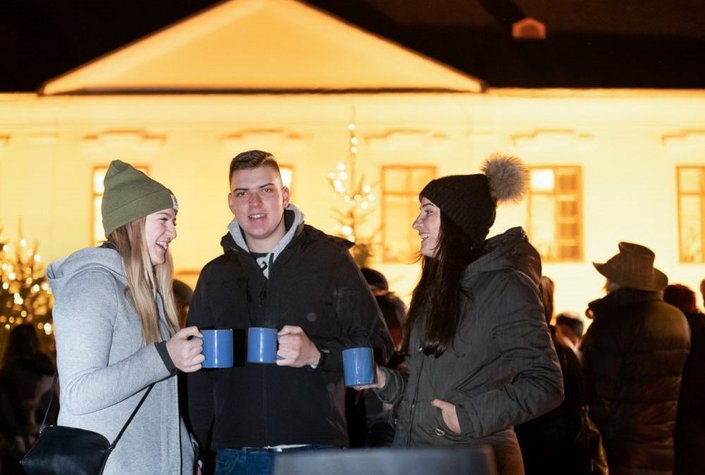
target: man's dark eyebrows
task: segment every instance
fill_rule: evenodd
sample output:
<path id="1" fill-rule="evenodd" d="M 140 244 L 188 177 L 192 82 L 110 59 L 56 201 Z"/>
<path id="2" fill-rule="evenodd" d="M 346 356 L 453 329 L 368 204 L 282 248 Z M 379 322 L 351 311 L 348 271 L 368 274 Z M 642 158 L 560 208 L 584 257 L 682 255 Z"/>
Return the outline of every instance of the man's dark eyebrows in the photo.
<path id="1" fill-rule="evenodd" d="M 259 186 L 257 189 L 262 189 L 267 187 L 274 186 L 274 185 L 275 184 L 270 182 Z M 245 188 L 238 188 L 236 187 L 233 191 L 233 192 L 242 191 L 248 191 L 251 189 Z"/>

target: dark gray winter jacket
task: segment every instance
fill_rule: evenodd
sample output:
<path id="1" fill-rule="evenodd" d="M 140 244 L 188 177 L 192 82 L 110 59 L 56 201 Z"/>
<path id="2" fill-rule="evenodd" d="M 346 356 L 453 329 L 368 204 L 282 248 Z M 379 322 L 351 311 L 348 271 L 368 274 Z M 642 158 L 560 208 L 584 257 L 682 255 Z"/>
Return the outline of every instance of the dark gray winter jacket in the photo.
<path id="1" fill-rule="evenodd" d="M 387 371 L 387 383 L 379 393 L 384 400 L 398 404 L 398 415 L 395 445 L 411 446 L 424 445 L 440 446 L 457 444 L 470 445 L 486 443 L 495 446 L 510 445 L 510 451 L 519 451 L 512 426 L 549 411 L 560 403 L 563 397 L 561 372 L 539 298 L 537 285 L 541 271 L 540 259 L 521 228 L 514 228 L 487 241 L 485 253 L 466 268 L 461 285 L 460 303 L 463 316 L 453 346 L 439 357 L 425 355 L 420 349 L 420 323 L 412 330 L 406 375 L 391 371 Z M 436 398 L 450 402 L 456 406 L 461 434 L 452 433 L 444 422 L 440 409 L 432 406 L 431 401 Z"/>

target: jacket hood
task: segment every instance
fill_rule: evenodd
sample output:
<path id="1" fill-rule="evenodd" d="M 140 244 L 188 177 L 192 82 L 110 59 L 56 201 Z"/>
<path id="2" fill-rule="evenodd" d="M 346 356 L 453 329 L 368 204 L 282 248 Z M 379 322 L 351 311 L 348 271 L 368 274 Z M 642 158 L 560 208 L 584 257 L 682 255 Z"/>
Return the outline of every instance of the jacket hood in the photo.
<path id="1" fill-rule="evenodd" d="M 268 264 L 263 267 L 263 272 L 268 278 L 268 270 L 271 265 L 278 256 L 294 238 L 304 225 L 304 216 L 302 212 L 292 204 L 289 204 L 284 212 L 284 218 L 287 230 L 284 236 L 268 254 L 264 259 Z M 229 232 L 221 240 L 221 245 L 225 253 L 226 252 L 236 246 L 247 252 L 250 252 L 245 237 L 235 217 L 228 226 Z"/>
<path id="2" fill-rule="evenodd" d="M 51 286 L 53 294 L 57 295 L 62 291 L 66 284 L 74 275 L 87 270 L 102 270 L 115 276 L 115 278 L 127 285 L 127 281 L 122 258 L 116 250 L 110 248 L 99 247 L 95 248 L 88 248 L 80 250 L 68 256 L 53 262 L 47 267 L 47 277 Z"/>
<path id="3" fill-rule="evenodd" d="M 466 273 L 466 278 L 475 277 L 481 273 L 507 269 L 521 272 L 528 276 L 538 286 L 542 271 L 540 256 L 536 250 L 530 243 L 524 230 L 520 227 L 514 227 L 497 236 L 492 237 L 486 241 L 483 254 L 468 266 Z"/>

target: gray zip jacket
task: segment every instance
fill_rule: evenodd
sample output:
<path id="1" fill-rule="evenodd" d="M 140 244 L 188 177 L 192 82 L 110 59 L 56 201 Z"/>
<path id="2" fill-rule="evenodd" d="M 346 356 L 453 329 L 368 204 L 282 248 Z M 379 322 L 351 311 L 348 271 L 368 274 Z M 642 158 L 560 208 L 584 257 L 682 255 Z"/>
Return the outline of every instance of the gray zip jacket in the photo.
<path id="1" fill-rule="evenodd" d="M 91 248 L 81 250 L 50 265 L 47 273 L 55 298 L 53 313 L 56 340 L 58 372 L 61 386 L 59 424 L 86 429 L 101 433 L 112 442 L 151 383 L 155 385 L 108 459 L 104 474 L 193 474 L 194 446 L 179 414 L 176 375 L 168 369 L 155 344 L 144 345 L 139 318 L 130 300 L 126 297 L 127 285 L 123 262 L 117 251 L 107 248 Z M 168 339 L 169 335 L 160 300 L 158 301 L 162 339 Z"/>
<path id="2" fill-rule="evenodd" d="M 421 350 L 420 322 L 411 332 L 406 375 L 386 369 L 387 383 L 379 393 L 383 400 L 396 404 L 398 417 L 394 444 L 406 446 L 432 445 L 439 446 L 489 444 L 495 448 L 501 474 L 505 457 L 521 460 L 513 426 L 555 408 L 563 400 L 561 371 L 544 317 L 537 286 L 541 271 L 540 258 L 520 228 L 514 228 L 487 241 L 484 254 L 466 268 L 461 284 L 460 300 L 462 319 L 451 348 L 438 357 L 425 355 Z M 462 433 L 453 433 L 444 422 L 440 409 L 432 406 L 431 401 L 436 398 L 455 404 Z"/>

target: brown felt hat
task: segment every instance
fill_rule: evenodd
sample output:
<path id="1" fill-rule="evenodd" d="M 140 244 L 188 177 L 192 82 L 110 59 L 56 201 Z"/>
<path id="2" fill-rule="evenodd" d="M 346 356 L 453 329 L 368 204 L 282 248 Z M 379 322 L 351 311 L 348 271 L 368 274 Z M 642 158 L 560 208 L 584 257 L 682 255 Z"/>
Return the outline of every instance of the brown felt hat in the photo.
<path id="1" fill-rule="evenodd" d="M 651 250 L 644 246 L 627 242 L 620 242 L 618 246 L 620 252 L 604 263 L 592 263 L 598 272 L 610 280 L 625 288 L 649 291 L 661 291 L 668 285 L 668 278 L 664 273 L 653 267 L 655 255 Z"/>

